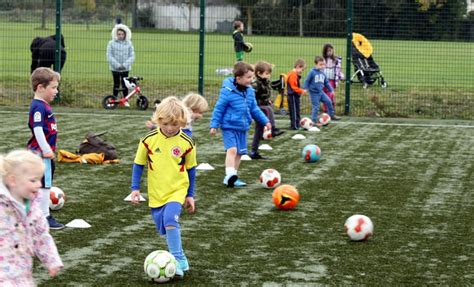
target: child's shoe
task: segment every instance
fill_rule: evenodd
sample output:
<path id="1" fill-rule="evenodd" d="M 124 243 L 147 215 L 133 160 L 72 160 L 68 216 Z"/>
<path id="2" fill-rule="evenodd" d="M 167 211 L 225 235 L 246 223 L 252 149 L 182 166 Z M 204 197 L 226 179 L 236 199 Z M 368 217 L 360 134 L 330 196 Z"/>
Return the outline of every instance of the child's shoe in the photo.
<path id="1" fill-rule="evenodd" d="M 341 120 L 341 117 L 338 116 L 334 114 L 335 115 L 330 116 L 331 118 L 331 120 L 337 121 Z"/>
<path id="2" fill-rule="evenodd" d="M 234 174 L 235 175 L 227 175 L 224 177 L 223 184 L 227 186 L 228 187 L 234 187 L 235 182 L 238 180 L 238 176 Z"/>
<path id="3" fill-rule="evenodd" d="M 124 103 L 125 108 L 126 107 L 130 107 L 130 105 L 128 101 L 127 101 L 125 102 Z"/>
<path id="4" fill-rule="evenodd" d="M 272 136 L 275 137 L 276 137 L 281 135 L 285 132 L 279 129 L 275 129 L 273 132 Z"/>
<path id="5" fill-rule="evenodd" d="M 182 271 L 186 272 L 190 270 L 189 264 L 187 259 L 185 258 L 186 259 L 178 260 L 178 265 L 182 270 Z"/>
<path id="6" fill-rule="evenodd" d="M 256 160 L 261 159 L 266 160 L 264 159 L 268 159 L 268 158 L 261 155 L 261 154 L 257 152 L 253 152 L 250 154 L 250 158 Z"/>
<path id="7" fill-rule="evenodd" d="M 57 222 L 55 218 L 51 215 L 50 215 L 46 217 L 47 220 L 49 225 L 49 229 L 54 230 L 60 230 L 66 227 L 64 226 L 66 225 Z"/>
<path id="8" fill-rule="evenodd" d="M 243 187 L 247 185 L 247 184 L 239 179 L 237 179 L 234 184 L 235 187 Z"/>
<path id="9" fill-rule="evenodd" d="M 176 264 L 176 269 L 175 276 L 177 276 L 181 278 L 185 277 L 184 276 L 184 272 L 179 263 L 179 260 L 177 266 Z"/>

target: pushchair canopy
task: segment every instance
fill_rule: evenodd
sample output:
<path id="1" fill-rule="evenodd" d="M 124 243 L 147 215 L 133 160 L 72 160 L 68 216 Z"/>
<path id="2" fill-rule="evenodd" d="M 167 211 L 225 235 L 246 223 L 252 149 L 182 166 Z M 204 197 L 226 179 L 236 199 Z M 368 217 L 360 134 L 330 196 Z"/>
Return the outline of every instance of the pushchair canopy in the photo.
<path id="1" fill-rule="evenodd" d="M 352 33 L 352 42 L 354 46 L 365 58 L 369 58 L 372 54 L 373 52 L 373 48 L 371 44 L 367 38 L 361 34 L 357 33 Z"/>

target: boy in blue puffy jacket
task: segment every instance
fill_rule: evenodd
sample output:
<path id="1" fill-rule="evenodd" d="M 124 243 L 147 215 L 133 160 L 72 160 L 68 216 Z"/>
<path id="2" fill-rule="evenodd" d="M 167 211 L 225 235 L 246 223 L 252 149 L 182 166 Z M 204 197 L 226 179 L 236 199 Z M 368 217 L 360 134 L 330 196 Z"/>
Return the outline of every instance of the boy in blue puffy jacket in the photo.
<path id="1" fill-rule="evenodd" d="M 226 78 L 223 82 L 219 97 L 214 108 L 210 124 L 210 134 L 215 135 L 218 128 L 221 128 L 223 137 L 224 148 L 226 151 L 224 184 L 228 187 L 241 187 L 247 184 L 240 180 L 237 174 L 240 164 L 241 156 L 247 153 L 247 141 L 248 131 L 252 122 L 252 118 L 271 130 L 271 125 L 268 119 L 258 106 L 255 96 L 254 90 L 251 86 L 254 76 L 254 69 L 252 65 L 244 62 L 237 62 L 233 68 L 234 77 Z"/>

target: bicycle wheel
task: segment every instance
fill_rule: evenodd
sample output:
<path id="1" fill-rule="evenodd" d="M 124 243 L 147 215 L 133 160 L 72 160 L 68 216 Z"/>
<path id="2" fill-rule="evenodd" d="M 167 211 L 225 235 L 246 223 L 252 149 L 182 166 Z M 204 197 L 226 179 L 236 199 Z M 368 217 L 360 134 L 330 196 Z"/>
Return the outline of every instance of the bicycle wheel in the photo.
<path id="1" fill-rule="evenodd" d="M 112 95 L 107 95 L 109 96 L 105 96 L 102 102 L 102 104 L 103 108 L 108 110 L 117 108 L 118 104 L 117 98 L 116 97 Z"/>
<path id="2" fill-rule="evenodd" d="M 137 108 L 140 110 L 146 110 L 148 108 L 148 104 L 149 104 L 148 100 L 145 96 L 141 95 L 139 95 L 137 99 Z"/>

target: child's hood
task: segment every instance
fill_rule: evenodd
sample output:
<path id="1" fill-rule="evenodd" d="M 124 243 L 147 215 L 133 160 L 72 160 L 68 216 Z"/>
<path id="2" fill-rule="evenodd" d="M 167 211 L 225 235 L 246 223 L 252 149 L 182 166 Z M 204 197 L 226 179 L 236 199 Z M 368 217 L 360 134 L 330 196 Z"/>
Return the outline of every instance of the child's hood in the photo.
<path id="1" fill-rule="evenodd" d="M 131 41 L 132 35 L 131 31 L 128 26 L 127 26 L 123 24 L 116 24 L 111 33 L 112 38 L 113 40 L 117 40 L 117 31 L 120 29 L 125 31 L 126 36 L 125 40 L 130 41 Z"/>
<path id="2" fill-rule="evenodd" d="M 26 216 L 26 213 L 24 205 L 16 200 L 11 194 L 8 190 L 6 186 L 4 185 L 3 181 L 0 180 L 0 202 L 4 202 L 8 204 L 13 204 L 14 208 L 18 210 L 22 216 Z"/>
<path id="3" fill-rule="evenodd" d="M 234 83 L 234 79 L 236 78 L 233 77 L 230 77 L 226 78 L 223 82 L 223 87 L 224 87 L 229 90 L 231 91 L 236 89 L 236 87 Z"/>

